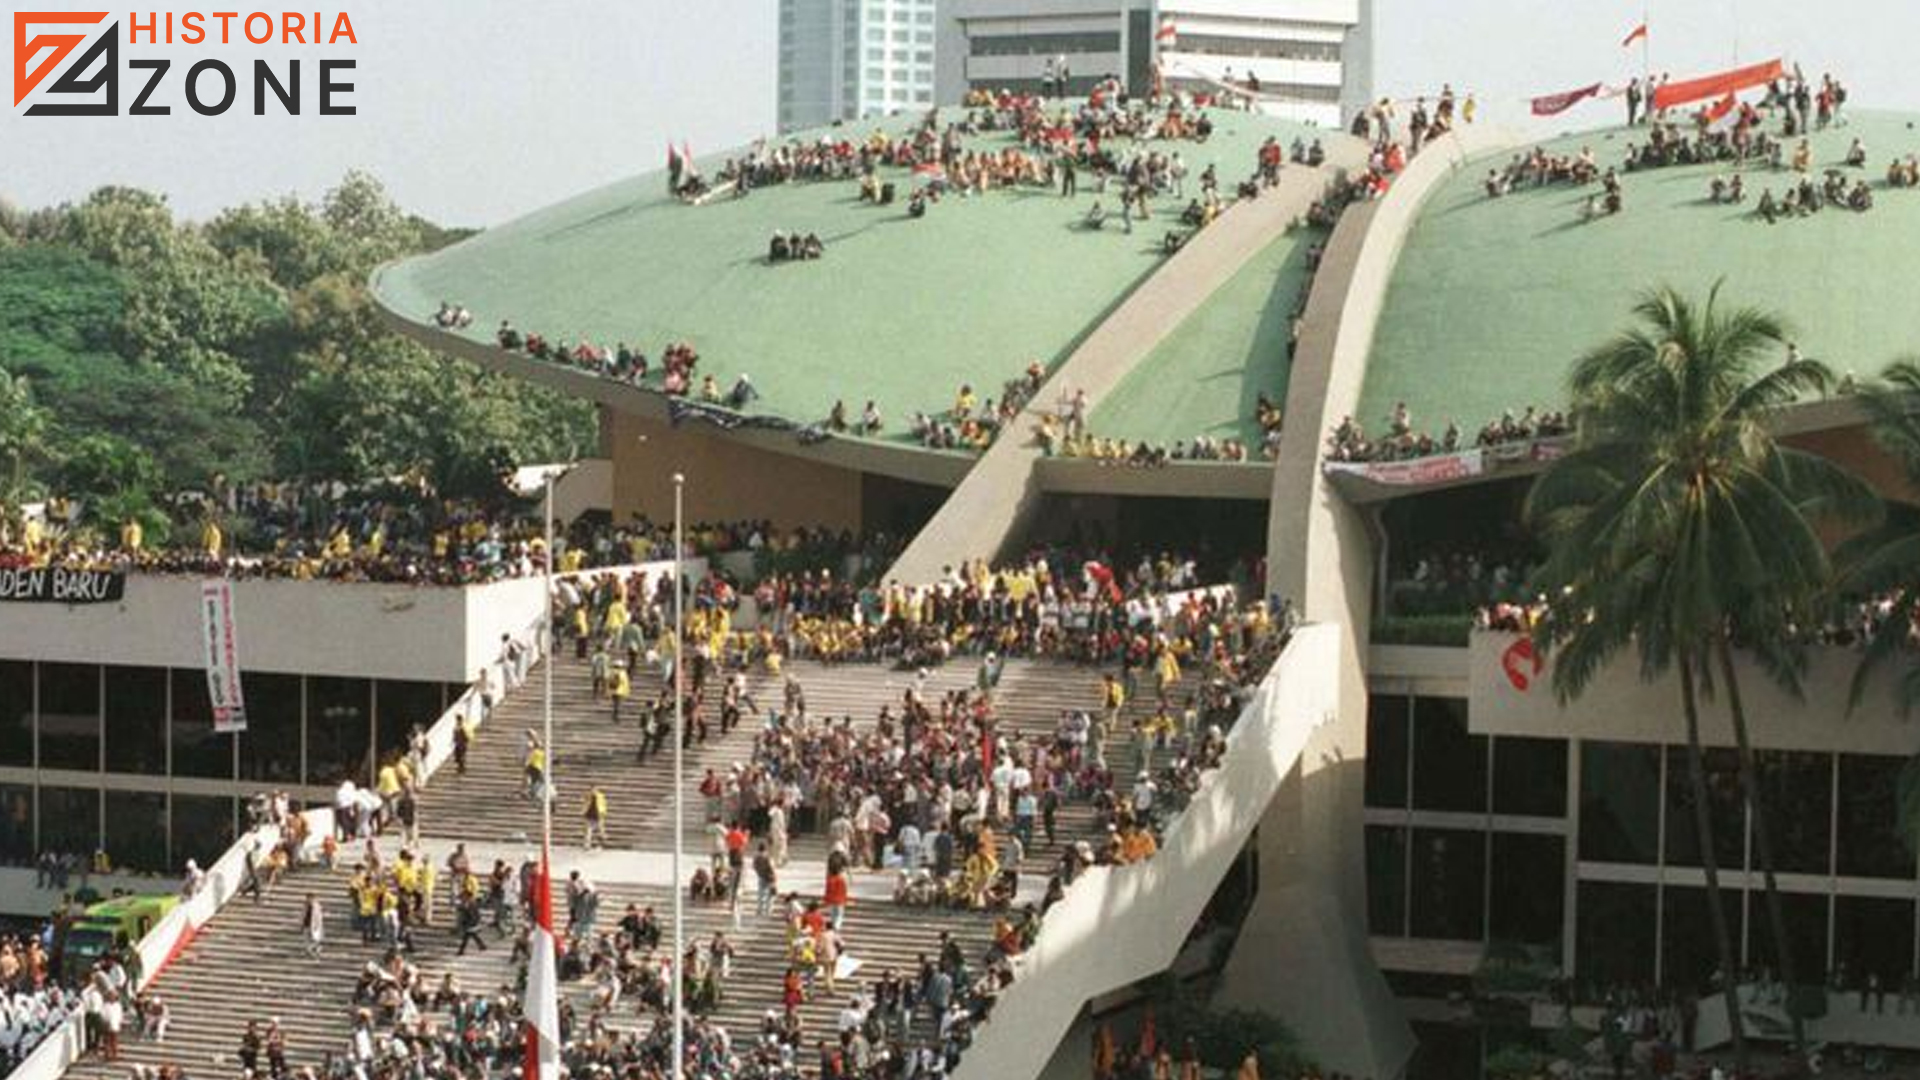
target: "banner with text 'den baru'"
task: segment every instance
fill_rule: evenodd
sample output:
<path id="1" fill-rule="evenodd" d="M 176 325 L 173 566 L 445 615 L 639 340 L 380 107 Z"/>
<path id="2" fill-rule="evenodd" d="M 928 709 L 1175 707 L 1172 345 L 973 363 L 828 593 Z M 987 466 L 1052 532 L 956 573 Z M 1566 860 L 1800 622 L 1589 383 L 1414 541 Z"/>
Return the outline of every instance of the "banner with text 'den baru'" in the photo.
<path id="1" fill-rule="evenodd" d="M 246 716 L 238 657 L 231 582 L 224 578 L 203 581 L 201 598 L 202 630 L 208 686 L 214 730 L 221 733 L 237 733 L 246 730 Z"/>

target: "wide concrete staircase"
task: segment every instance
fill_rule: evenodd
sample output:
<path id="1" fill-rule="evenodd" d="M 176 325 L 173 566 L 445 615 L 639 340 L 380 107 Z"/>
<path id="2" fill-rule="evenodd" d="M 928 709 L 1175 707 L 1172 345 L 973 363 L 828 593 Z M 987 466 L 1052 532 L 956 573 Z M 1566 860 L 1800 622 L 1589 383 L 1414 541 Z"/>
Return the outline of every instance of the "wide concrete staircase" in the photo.
<path id="1" fill-rule="evenodd" d="M 75 1077 L 123 1078 L 130 1064 L 179 1064 L 191 1070 L 237 1069 L 237 1051 L 248 1019 L 280 1021 L 292 1065 L 319 1065 L 345 1047 L 353 1013 L 352 990 L 359 971 L 385 953 L 383 945 L 363 945 L 351 926 L 346 872 L 313 867 L 294 871 L 260 903 L 235 898 L 211 920 L 149 989 L 168 1003 L 173 1021 L 164 1045 L 138 1039 L 129 1021 L 120 1062 L 109 1065 L 92 1056 L 68 1071 Z M 648 852 L 664 851 L 671 841 L 671 755 L 633 762 L 638 725 L 630 716 L 615 725 L 605 704 L 593 702 L 586 665 L 564 657 L 554 667 L 555 764 L 559 787 L 554 874 L 556 921 L 565 921 L 564 889 L 584 791 L 595 783 L 609 794 L 611 847 Z M 522 730 L 540 726 L 542 671 L 537 667 L 523 687 L 508 695 L 479 733 L 464 776 L 447 767 L 432 780 L 423 797 L 421 821 L 429 845 L 465 841 L 482 850 L 518 850 L 538 834 L 538 806 L 521 795 Z M 937 950 L 940 931 L 950 932 L 976 962 L 990 939 L 991 915 L 898 907 L 882 897 L 892 878 L 859 872 L 843 932 L 847 952 L 862 966 L 832 994 L 822 984 L 801 1011 L 808 1042 L 833 1035 L 835 1016 L 853 989 L 890 969 L 904 975 Z M 778 1008 L 787 959 L 785 927 L 778 914 L 756 917 L 751 896 L 743 894 L 738 924 L 723 904 L 688 904 L 688 937 L 709 939 L 724 930 L 737 952 L 715 1016 L 743 1043 L 750 1042 L 765 1010 Z M 1063 709 L 1095 708 L 1101 695 L 1098 669 L 1050 662 L 1009 661 L 995 696 L 1003 730 L 1037 734 L 1052 731 Z M 912 674 L 876 666 L 795 662 L 787 668 L 805 687 L 809 712 L 869 723 L 883 704 L 898 703 Z M 434 983 L 449 970 L 469 992 L 516 983 L 508 941 L 486 934 L 491 948 L 457 956 L 445 891 L 438 901 L 437 925 L 416 933 L 417 952 L 409 957 Z M 686 753 L 687 849 L 697 864 L 706 838 L 698 781 L 706 767 L 721 769 L 749 758 L 759 720 L 749 719 L 723 738 L 717 728 L 719 685 L 709 684 L 707 706 L 717 722 L 709 739 Z M 607 880 L 600 874 L 597 931 L 612 931 L 629 903 L 654 907 L 664 923 L 673 900 L 666 885 Z M 1034 879 L 1046 874 L 1062 846 L 1090 834 L 1093 813 L 1085 804 L 1063 806 L 1056 845 L 1039 836 L 1020 869 Z M 309 892 L 326 906 L 328 941 L 320 957 L 305 955 L 299 917 Z M 929 694 L 972 684 L 974 663 L 958 660 L 932 673 Z M 793 870 L 825 860 L 824 836 L 796 833 L 790 846 Z M 781 681 L 756 675 L 749 684 L 763 712 L 781 701 Z M 635 1007 L 623 1002 L 608 1021 L 615 1029 L 644 1025 Z M 660 688 L 657 675 L 642 673 L 631 701 L 650 701 Z M 583 981 L 566 988 L 585 1016 L 589 986 Z M 1115 760 L 1131 760 L 1124 740 L 1117 740 Z"/>

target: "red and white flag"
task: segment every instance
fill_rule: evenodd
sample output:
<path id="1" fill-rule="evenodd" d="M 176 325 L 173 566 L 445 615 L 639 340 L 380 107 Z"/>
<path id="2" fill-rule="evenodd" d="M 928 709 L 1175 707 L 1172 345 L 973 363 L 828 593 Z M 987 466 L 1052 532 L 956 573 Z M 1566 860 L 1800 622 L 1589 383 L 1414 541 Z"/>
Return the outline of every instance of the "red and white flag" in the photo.
<path id="1" fill-rule="evenodd" d="M 1621 43 L 1623 48 L 1632 46 L 1636 42 L 1645 40 L 1648 36 L 1648 26 L 1647 22 L 1642 22 L 1631 31 Z"/>
<path id="2" fill-rule="evenodd" d="M 527 986 L 523 1010 L 527 1027 L 524 1070 L 524 1080 L 560 1080 L 562 1072 L 559 1062 L 561 1039 L 558 1006 L 558 981 L 555 937 L 553 931 L 550 872 L 547 853 L 543 851 L 533 888 L 534 924 L 532 928 Z"/>
<path id="3" fill-rule="evenodd" d="M 1731 124 L 1737 117 L 1737 98 L 1733 92 L 1729 92 L 1722 98 L 1704 110 L 1708 126 L 1716 129 Z"/>
<path id="4" fill-rule="evenodd" d="M 1176 44 L 1178 35 L 1177 26 L 1172 18 L 1163 18 L 1156 32 L 1155 39 L 1161 46 L 1170 47 Z"/>

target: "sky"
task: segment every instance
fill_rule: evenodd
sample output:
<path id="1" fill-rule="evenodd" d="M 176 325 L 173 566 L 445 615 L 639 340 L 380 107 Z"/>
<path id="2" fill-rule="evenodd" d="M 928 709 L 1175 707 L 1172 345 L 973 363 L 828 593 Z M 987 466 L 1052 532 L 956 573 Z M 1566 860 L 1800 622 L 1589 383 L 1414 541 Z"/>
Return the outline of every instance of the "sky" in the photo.
<path id="1" fill-rule="evenodd" d="M 444 224 L 485 227 L 662 163 L 666 141 L 689 142 L 697 154 L 738 145 L 774 127 L 777 0 L 351 0 L 318 9 L 329 24 L 342 9 L 351 17 L 358 45 L 127 47 L 125 56 L 182 56 L 155 98 L 175 106 L 168 117 L 27 118 L 17 106 L 0 113 L 0 198 L 28 207 L 78 199 L 102 184 L 129 184 L 163 192 L 183 217 L 206 218 L 231 205 L 288 195 L 316 199 L 350 169 L 365 169 L 382 180 L 401 205 Z M 1920 4 L 1905 0 L 1831 0 L 1811 8 L 1800 0 L 1378 0 L 1376 87 L 1397 98 L 1435 90 L 1444 82 L 1477 95 L 1488 120 L 1527 124 L 1525 98 L 1638 73 L 1642 54 L 1618 44 L 1647 11 L 1652 69 L 1682 76 L 1780 55 L 1799 60 L 1811 77 L 1830 69 L 1848 82 L 1855 104 L 1920 111 L 1920 72 L 1904 45 L 1920 39 Z M 304 59 L 305 115 L 252 117 L 249 71 L 254 58 L 266 58 L 280 71 L 289 56 Z M 203 57 L 222 59 L 241 76 L 240 103 L 224 116 L 203 118 L 184 106 L 183 67 Z M 355 117 L 319 117 L 315 103 L 318 60 L 354 58 Z M 1612 122 L 1619 104 L 1587 103 L 1553 122 L 1552 130 Z M 111 13 L 124 21 L 130 12 L 213 10 L 217 5 L 147 2 Z M 104 4 L 30 0 L 34 10 L 97 10 Z M 0 24 L 0 57 L 13 57 L 13 19 Z M 123 113 L 135 88 L 123 90 Z"/>

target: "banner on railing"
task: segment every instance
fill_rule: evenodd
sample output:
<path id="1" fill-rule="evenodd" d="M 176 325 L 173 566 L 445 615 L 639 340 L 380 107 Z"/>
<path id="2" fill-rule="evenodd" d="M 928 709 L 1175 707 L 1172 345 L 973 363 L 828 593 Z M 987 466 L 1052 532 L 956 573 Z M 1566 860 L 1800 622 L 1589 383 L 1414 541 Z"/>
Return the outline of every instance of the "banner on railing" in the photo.
<path id="1" fill-rule="evenodd" d="M 221 733 L 239 733 L 247 727 L 237 650 L 231 582 L 224 578 L 205 581 L 202 587 L 202 632 L 210 703 L 215 731 Z"/>
<path id="2" fill-rule="evenodd" d="M 118 602 L 125 596 L 126 573 L 118 571 L 102 571 L 52 566 L 48 567 L 0 569 L 0 602 L 34 602 L 76 604 L 88 604 Z"/>
<path id="3" fill-rule="evenodd" d="M 1485 470 L 1485 460 L 1481 449 L 1462 452 L 1401 461 L 1381 462 L 1329 462 L 1324 465 L 1327 472 L 1353 474 L 1375 483 L 1391 486 L 1416 486 L 1479 477 Z"/>

